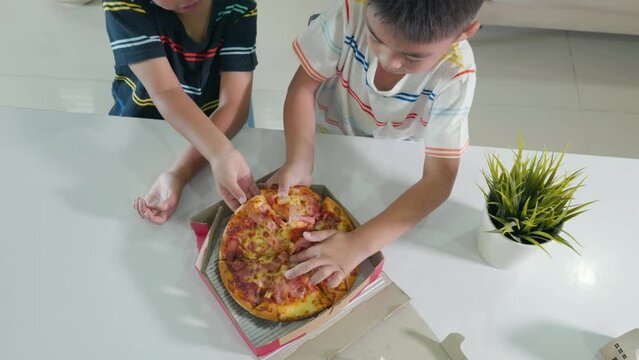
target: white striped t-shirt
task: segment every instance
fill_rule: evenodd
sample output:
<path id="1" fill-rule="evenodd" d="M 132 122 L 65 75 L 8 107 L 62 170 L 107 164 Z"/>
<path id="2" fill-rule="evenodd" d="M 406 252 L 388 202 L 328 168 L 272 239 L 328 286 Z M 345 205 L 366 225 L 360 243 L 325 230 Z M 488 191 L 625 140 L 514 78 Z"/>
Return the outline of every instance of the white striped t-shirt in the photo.
<path id="1" fill-rule="evenodd" d="M 307 30 L 294 41 L 293 48 L 306 72 L 313 78 L 323 82 L 316 95 L 316 113 L 317 127 L 319 132 L 392 139 L 424 141 L 426 155 L 437 157 L 460 158 L 468 147 L 468 115 L 472 102 L 476 80 L 474 58 L 470 45 L 465 41 L 453 44 L 450 50 L 430 72 L 419 74 L 407 74 L 389 91 L 376 90 L 373 79 L 379 60 L 368 47 L 368 32 L 365 19 L 366 3 L 361 0 L 340 0 L 311 23 Z"/>

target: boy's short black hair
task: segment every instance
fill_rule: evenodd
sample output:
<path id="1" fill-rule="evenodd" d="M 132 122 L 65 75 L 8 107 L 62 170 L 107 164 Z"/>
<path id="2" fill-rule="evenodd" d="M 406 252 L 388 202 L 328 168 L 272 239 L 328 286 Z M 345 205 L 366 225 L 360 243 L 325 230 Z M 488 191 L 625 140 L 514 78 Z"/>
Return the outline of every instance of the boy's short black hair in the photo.
<path id="1" fill-rule="evenodd" d="M 369 6 L 374 13 L 382 22 L 395 28 L 410 41 L 422 43 L 426 43 L 438 40 L 461 33 L 468 24 L 473 20 L 483 3 L 483 0 L 369 0 Z"/>

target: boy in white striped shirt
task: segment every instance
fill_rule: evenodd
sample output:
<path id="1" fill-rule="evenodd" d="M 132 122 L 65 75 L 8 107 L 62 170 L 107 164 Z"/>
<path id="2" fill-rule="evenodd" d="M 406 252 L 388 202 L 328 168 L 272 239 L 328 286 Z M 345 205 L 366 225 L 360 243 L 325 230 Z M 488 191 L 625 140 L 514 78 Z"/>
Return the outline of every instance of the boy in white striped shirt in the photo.
<path id="1" fill-rule="evenodd" d="M 286 273 L 289 279 L 314 270 L 311 282 L 318 283 L 328 277 L 331 286 L 339 284 L 346 275 L 363 260 L 406 232 L 445 201 L 451 192 L 459 166 L 459 160 L 468 146 L 468 117 L 475 86 L 475 66 L 472 51 L 467 41 L 479 29 L 479 23 L 473 20 L 484 0 L 339 0 L 335 5 L 316 18 L 305 32 L 294 41 L 293 48 L 302 63 L 289 86 L 284 112 L 287 149 L 286 162 L 267 183 L 279 185 L 280 196 L 286 196 L 290 186 L 310 184 L 314 158 L 314 131 L 347 135 L 424 142 L 425 155 L 422 178 L 377 216 L 351 233 L 329 231 L 304 233 L 304 238 L 315 245 L 291 257 L 291 261 L 301 263 Z"/>

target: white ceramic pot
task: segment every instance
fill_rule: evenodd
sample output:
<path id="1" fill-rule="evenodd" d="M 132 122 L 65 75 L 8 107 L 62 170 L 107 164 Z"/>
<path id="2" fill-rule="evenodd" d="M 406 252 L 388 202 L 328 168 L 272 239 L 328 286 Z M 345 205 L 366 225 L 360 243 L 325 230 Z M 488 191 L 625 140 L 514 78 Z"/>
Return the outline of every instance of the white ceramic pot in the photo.
<path id="1" fill-rule="evenodd" d="M 535 245 L 522 244 L 512 240 L 501 234 L 490 232 L 496 229 L 488 214 L 487 208 L 483 209 L 478 236 L 478 249 L 480 254 L 488 263 L 497 268 L 504 269 L 511 268 L 536 254 L 543 253 L 543 250 Z"/>

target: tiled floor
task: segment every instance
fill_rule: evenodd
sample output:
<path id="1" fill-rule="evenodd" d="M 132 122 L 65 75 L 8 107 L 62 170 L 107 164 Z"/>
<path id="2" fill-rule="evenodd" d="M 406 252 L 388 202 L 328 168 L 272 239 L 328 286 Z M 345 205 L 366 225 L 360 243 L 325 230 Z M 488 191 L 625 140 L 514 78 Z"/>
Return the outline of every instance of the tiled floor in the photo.
<path id="1" fill-rule="evenodd" d="M 506 147 L 515 147 L 519 131 L 525 136 L 528 148 L 560 150 L 570 142 L 570 152 L 639 158 L 639 142 L 634 138 L 639 132 L 639 74 L 635 70 L 639 57 L 639 37 L 500 27 L 484 27 L 472 42 L 478 69 L 478 83 L 471 118 L 471 140 L 473 144 Z M 0 55 L 0 106 L 10 106 L 105 114 L 111 106 L 110 85 L 112 77 L 112 57 L 105 32 L 103 14 L 98 0 L 87 6 L 67 6 L 52 0 L 8 1 L 0 15 L 0 30 L 3 34 L 19 32 L 20 36 L 4 36 L 4 49 L 12 49 Z M 331 0 L 279 0 L 260 2 L 258 38 L 259 64 L 255 74 L 253 101 L 257 127 L 281 128 L 282 107 L 288 83 L 297 66 L 290 45 L 294 35 L 305 28 L 308 16 L 328 4 Z"/>

